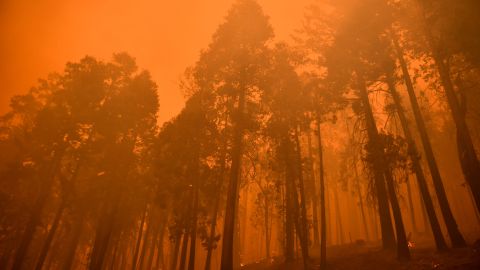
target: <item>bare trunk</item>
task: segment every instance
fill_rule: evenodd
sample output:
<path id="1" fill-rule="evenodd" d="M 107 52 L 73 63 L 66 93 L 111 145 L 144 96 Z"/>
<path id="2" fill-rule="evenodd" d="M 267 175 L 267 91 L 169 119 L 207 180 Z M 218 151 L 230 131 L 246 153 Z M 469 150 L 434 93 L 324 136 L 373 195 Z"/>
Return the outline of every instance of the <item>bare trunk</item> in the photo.
<path id="1" fill-rule="evenodd" d="M 293 207 L 292 196 L 290 190 L 291 189 L 290 184 L 288 184 L 289 179 L 287 178 L 290 176 L 286 176 L 285 179 L 285 230 L 286 244 L 285 249 L 286 247 L 285 254 L 286 262 L 288 263 L 293 262 L 294 258 L 294 226 L 293 221 L 294 217 L 293 212 Z"/>
<path id="2" fill-rule="evenodd" d="M 269 219 L 269 205 L 268 200 L 265 195 L 264 202 L 264 219 L 265 225 L 264 223 L 265 229 L 265 234 L 266 252 L 266 256 L 267 260 L 270 260 L 271 255 L 270 254 L 270 242 Z"/>
<path id="3" fill-rule="evenodd" d="M 327 262 L 326 261 L 326 248 L 327 238 L 326 229 L 327 231 L 326 224 L 326 211 L 325 188 L 324 170 L 323 153 L 323 147 L 321 131 L 321 125 L 320 116 L 318 116 L 317 123 L 318 148 L 319 164 L 319 183 L 320 187 L 319 191 L 320 199 L 320 215 L 321 223 L 320 240 L 321 238 L 320 247 L 320 269 L 325 270 Z"/>
<path id="4" fill-rule="evenodd" d="M 309 241 L 309 229 L 307 217 L 306 201 L 305 192 L 302 161 L 301 147 L 299 137 L 299 132 L 298 128 L 295 128 L 295 139 L 296 149 L 295 153 L 296 155 L 297 173 L 297 177 L 299 181 L 300 198 L 301 222 L 301 226 L 303 238 L 303 249 L 302 247 L 305 264 L 304 266 L 307 267 L 307 263 L 306 263 L 309 259 L 309 253 L 308 249 Z"/>
<path id="5" fill-rule="evenodd" d="M 412 229 L 414 233 L 414 234 L 418 233 L 418 230 L 416 222 L 414 207 L 413 202 L 412 192 L 409 174 L 407 172 L 406 174 L 406 178 L 405 180 L 407 188 L 407 192 L 410 216 L 411 221 L 412 225 Z"/>
<path id="6" fill-rule="evenodd" d="M 37 266 L 36 264 L 35 270 L 41 270 L 50 249 L 51 244 L 53 240 L 61 220 L 65 207 L 65 201 L 64 198 L 61 202 L 59 207 L 55 215 L 55 217 L 51 227 L 46 238 L 38 259 L 37 262 Z"/>
<path id="7" fill-rule="evenodd" d="M 410 260 L 410 253 L 407 240 L 404 226 L 400 207 L 398 201 L 395 189 L 394 182 L 391 172 L 387 169 L 385 177 L 387 183 L 387 187 L 390 201 L 395 222 L 395 226 L 397 239 L 397 255 L 398 259 L 403 260 Z"/>
<path id="8" fill-rule="evenodd" d="M 69 243 L 66 248 L 67 251 L 65 256 L 65 260 L 62 267 L 63 270 L 70 270 L 72 267 L 75 257 L 76 252 L 82 232 L 83 228 L 83 219 L 85 210 L 80 210 L 81 213 L 79 214 L 75 223 L 73 226 L 72 237 Z"/>
<path id="9" fill-rule="evenodd" d="M 194 189 L 195 189 L 193 198 L 193 202 L 192 217 L 191 224 L 190 237 L 191 239 L 189 259 L 188 270 L 194 270 L 195 266 L 195 259 L 196 245 L 197 231 L 198 199 L 198 190 L 199 188 L 198 179 L 197 177 L 196 181 Z M 198 172 L 198 165 L 196 169 Z M 196 175 L 199 176 L 197 171 Z"/>
<path id="10" fill-rule="evenodd" d="M 148 208 L 148 204 L 146 204 L 145 207 L 144 211 L 138 231 L 137 241 L 136 242 L 134 252 L 132 259 L 132 270 L 135 270 L 137 265 L 138 256 L 140 249 L 141 242 L 143 234 L 145 224 L 146 216 Z"/>
<path id="11" fill-rule="evenodd" d="M 154 213 L 154 209 L 151 209 L 149 216 L 150 216 L 148 221 L 147 224 L 147 229 L 144 236 L 143 242 L 138 263 L 138 270 L 142 270 L 144 265 L 145 259 L 146 254 L 148 249 L 149 239 L 151 235 L 152 229 L 154 225 L 154 218 L 155 214 Z"/>
<path id="12" fill-rule="evenodd" d="M 306 238 L 304 234 L 305 232 L 301 216 L 300 209 L 299 201 L 295 179 L 295 171 L 292 167 L 293 162 L 291 155 L 294 150 L 293 146 L 287 135 L 284 140 L 285 148 L 285 161 L 286 170 L 287 178 L 286 176 L 287 185 L 289 185 L 289 190 L 291 194 L 292 207 L 293 217 L 293 223 L 295 227 L 295 231 L 298 237 L 300 243 L 300 247 L 302 252 L 303 261 L 305 269 L 307 269 L 308 259 L 308 253 L 307 248 Z"/>
<path id="13" fill-rule="evenodd" d="M 214 244 L 216 233 L 216 226 L 218 211 L 221 193 L 221 185 L 223 181 L 223 176 L 222 178 L 218 180 L 217 186 L 216 190 L 218 191 L 214 194 L 218 194 L 217 199 L 216 197 L 212 215 L 212 219 L 210 223 L 210 230 L 208 243 L 207 250 L 206 261 L 205 266 L 205 270 L 210 270 L 211 266 L 211 259 L 214 248 Z"/>
<path id="14" fill-rule="evenodd" d="M 117 239 L 112 252 L 111 258 L 110 265 L 109 269 L 113 270 L 119 268 L 115 266 L 118 264 L 117 263 L 117 259 L 119 251 L 119 247 L 121 244 L 122 239 L 121 234 Z"/>
<path id="15" fill-rule="evenodd" d="M 182 233 L 178 233 L 177 237 L 176 235 L 175 243 L 171 257 L 170 268 L 172 270 L 176 270 L 177 266 L 179 250 L 180 249 L 180 245 L 182 238 Z"/>
<path id="16" fill-rule="evenodd" d="M 388 201 L 387 192 L 385 185 L 384 173 L 383 154 L 383 149 L 379 137 L 378 132 L 368 96 L 368 94 L 364 80 L 361 73 L 357 72 L 358 88 L 366 119 L 366 124 L 369 143 L 372 147 L 374 182 L 376 191 L 382 239 L 383 248 L 392 249 L 395 247 L 395 240 Z"/>
<path id="17" fill-rule="evenodd" d="M 58 167 L 63 154 L 64 149 L 60 149 L 59 153 L 55 153 L 53 159 L 43 175 L 48 179 L 46 183 L 41 187 L 38 198 L 36 200 L 32 210 L 24 232 L 20 241 L 20 243 L 16 251 L 15 256 L 13 261 L 12 270 L 16 270 L 21 269 L 27 253 L 29 247 L 33 239 L 36 230 L 41 220 L 41 215 L 49 194 L 50 186 L 52 184 L 53 178 Z"/>
<path id="18" fill-rule="evenodd" d="M 162 224 L 160 229 L 160 233 L 159 237 L 155 241 L 155 242 L 157 246 L 157 255 L 155 259 L 156 260 L 154 264 L 155 265 L 153 269 L 166 269 L 165 265 L 164 256 L 164 239 L 166 228 L 167 228 L 168 216 L 166 216 Z M 150 267 L 151 263 L 149 263 L 149 268 L 146 269 L 151 269 Z"/>
<path id="19" fill-rule="evenodd" d="M 307 136 L 308 142 L 308 152 L 310 171 L 311 186 L 312 190 L 311 192 L 312 194 L 312 201 L 313 223 L 313 233 L 314 237 L 313 242 L 313 246 L 317 246 L 318 247 L 320 243 L 320 238 L 318 220 L 318 210 L 317 205 L 318 201 L 316 185 L 316 179 L 315 175 L 313 155 L 312 152 L 313 152 L 311 138 L 311 132 L 309 131 L 307 132 L 308 138 Z"/>
<path id="20" fill-rule="evenodd" d="M 477 157 L 468 127 L 462 113 L 454 88 L 447 65 L 444 63 L 442 58 L 435 48 L 433 48 L 433 53 L 434 59 L 439 71 L 441 81 L 444 87 L 448 103 L 451 110 L 452 116 L 456 126 L 462 153 L 459 154 L 464 157 L 466 165 L 465 168 L 467 173 L 465 178 L 471 189 L 476 202 L 477 209 L 480 211 L 480 164 Z M 467 245 L 463 242 L 459 242 L 457 246 L 463 246 Z M 458 238 L 458 235 L 454 236 Z M 455 239 L 459 241 L 461 239 Z"/>
<path id="21" fill-rule="evenodd" d="M 184 234 L 183 235 L 182 245 L 180 259 L 179 270 L 183 270 L 185 269 L 187 254 L 189 239 L 190 234 L 189 231 L 190 226 L 189 225 L 186 229 Z"/>
<path id="22" fill-rule="evenodd" d="M 357 191 L 357 192 L 359 199 L 359 206 L 361 211 L 361 215 L 364 227 L 365 234 L 366 236 L 366 240 L 369 241 L 370 239 L 369 234 L 366 217 L 365 214 L 364 206 L 363 197 L 361 190 L 357 166 L 357 161 L 355 158 L 353 167 L 354 165 L 355 180 L 355 184 Z"/>
<path id="23" fill-rule="evenodd" d="M 334 203 L 335 210 L 336 216 L 337 228 L 337 239 L 341 245 L 345 244 L 344 233 L 343 225 L 342 221 L 340 208 L 339 206 L 338 189 L 337 191 L 338 185 L 335 185 L 335 187 L 333 187 Z"/>
<path id="24" fill-rule="evenodd" d="M 184 229 L 183 238 L 182 240 L 179 266 L 179 270 L 184 270 L 186 265 L 187 254 L 188 250 L 188 246 L 190 235 L 191 224 L 190 220 L 192 209 L 192 205 L 187 203 L 187 209 L 184 218 Z M 192 195 L 190 192 L 190 196 Z"/>
<path id="25" fill-rule="evenodd" d="M 150 253 L 148 257 L 145 269 L 150 270 L 148 269 L 152 269 L 153 261 L 155 256 L 155 252 L 159 242 L 159 233 L 161 238 L 163 238 L 163 232 L 165 229 L 165 225 L 168 219 L 168 217 L 167 213 L 163 213 L 166 215 L 164 216 L 162 212 L 161 214 L 160 212 L 160 221 L 158 225 L 154 230 L 155 230 L 153 235 L 152 235 L 150 247 Z M 157 248 L 160 249 L 160 247 Z"/>
<path id="26" fill-rule="evenodd" d="M 456 221 L 450 208 L 439 170 L 435 158 L 427 131 L 414 90 L 413 84 L 410 77 L 407 65 L 403 57 L 403 52 L 396 39 L 394 37 L 393 41 L 397 51 L 398 57 L 402 70 L 404 79 L 412 107 L 413 112 L 420 135 L 432 178 L 442 214 L 451 240 L 454 247 L 462 247 L 466 245 L 465 241 L 458 228 Z M 422 191 L 422 187 L 419 184 L 419 186 Z"/>
<path id="27" fill-rule="evenodd" d="M 422 170 L 419 158 L 420 157 L 413 137 L 410 132 L 407 119 L 404 112 L 400 97 L 397 91 L 392 78 L 390 74 L 387 74 L 387 82 L 391 95 L 392 95 L 403 130 L 405 136 L 408 144 L 409 154 L 412 163 L 412 167 L 415 173 L 425 207 L 428 214 L 429 220 L 434 237 L 437 249 L 440 250 L 445 250 L 447 247 L 441 231 L 440 225 L 436 216 L 432 200 L 428 190 L 428 188 L 425 177 Z"/>
<path id="28" fill-rule="evenodd" d="M 91 270 L 102 270 L 105 259 L 105 256 L 109 247 L 110 241 L 112 236 L 119 204 L 117 200 L 111 199 L 112 203 L 107 203 L 106 208 L 104 215 L 100 218 L 95 238 L 94 245 L 90 259 L 89 268 Z"/>
<path id="29" fill-rule="evenodd" d="M 233 141 L 232 158 L 229 186 L 228 185 L 225 216 L 225 220 L 222 244 L 221 267 L 222 270 L 233 270 L 234 256 L 233 258 L 234 246 L 234 238 L 237 208 L 238 204 L 238 196 L 239 182 L 241 171 L 241 162 L 243 150 L 243 138 L 244 130 L 243 117 L 245 105 L 245 100 L 246 90 L 243 84 L 245 79 L 244 71 L 242 70 L 241 75 L 239 91 L 240 91 L 239 95 L 236 121 L 235 122 Z"/>

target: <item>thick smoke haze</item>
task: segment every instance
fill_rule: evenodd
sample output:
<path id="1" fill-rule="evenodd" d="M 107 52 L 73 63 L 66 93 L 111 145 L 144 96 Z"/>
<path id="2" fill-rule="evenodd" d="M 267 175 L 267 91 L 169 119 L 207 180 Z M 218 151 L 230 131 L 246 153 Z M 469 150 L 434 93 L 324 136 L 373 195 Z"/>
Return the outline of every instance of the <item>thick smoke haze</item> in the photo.
<path id="1" fill-rule="evenodd" d="M 37 79 L 46 77 L 52 71 L 61 71 L 66 61 L 76 61 L 86 55 L 91 55 L 106 60 L 115 52 L 127 52 L 135 57 L 139 66 L 150 71 L 158 86 L 161 103 L 159 114 L 159 122 L 164 122 L 177 114 L 184 104 L 184 100 L 178 88 L 178 81 L 185 68 L 195 62 L 201 50 L 206 47 L 216 27 L 223 19 L 233 0 L 185 0 L 171 1 L 139 0 L 72 1 L 56 0 L 37 1 L 23 0 L 3 0 L 0 4 L 0 92 L 0 112 L 4 113 L 8 108 L 9 99 L 15 94 L 23 93 L 36 84 Z M 310 2 L 306 0 L 288 1 L 263 0 L 259 2 L 270 17 L 277 38 L 285 40 L 300 26 L 305 7 Z"/>
<path id="2" fill-rule="evenodd" d="M 480 270 L 480 34 L 480 0 L 0 0 L 0 270 L 426 270 Z"/>

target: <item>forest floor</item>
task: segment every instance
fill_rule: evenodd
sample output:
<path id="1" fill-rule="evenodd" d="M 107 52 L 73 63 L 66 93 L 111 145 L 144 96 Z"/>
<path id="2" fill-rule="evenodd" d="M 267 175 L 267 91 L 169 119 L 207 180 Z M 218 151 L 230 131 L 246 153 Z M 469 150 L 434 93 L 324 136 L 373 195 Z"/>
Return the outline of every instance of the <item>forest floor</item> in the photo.
<path id="1" fill-rule="evenodd" d="M 327 249 L 327 270 L 413 270 L 480 270 L 480 246 L 477 241 L 477 246 L 458 249 L 452 249 L 446 252 L 436 252 L 434 248 L 426 246 L 416 246 L 411 249 L 411 253 L 412 259 L 407 262 L 401 262 L 397 260 L 394 252 L 381 250 L 378 246 L 362 245 L 357 245 L 353 244 L 341 246 L 334 246 Z M 243 267 L 242 270 L 258 270 L 262 269 L 273 270 L 286 270 L 303 269 L 302 262 L 298 261 L 290 265 L 278 262 L 269 263 L 261 262 Z M 319 269 L 319 258 L 313 256 L 311 269 Z M 311 250 L 310 254 L 319 254 L 318 249 L 316 250 Z"/>

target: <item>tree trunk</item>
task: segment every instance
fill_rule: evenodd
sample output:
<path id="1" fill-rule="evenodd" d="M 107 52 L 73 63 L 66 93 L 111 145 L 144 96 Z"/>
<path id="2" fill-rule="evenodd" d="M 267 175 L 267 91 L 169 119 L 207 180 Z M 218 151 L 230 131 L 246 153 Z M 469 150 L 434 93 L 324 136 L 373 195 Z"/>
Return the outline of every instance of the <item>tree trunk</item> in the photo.
<path id="1" fill-rule="evenodd" d="M 308 244 L 306 241 L 305 232 L 301 216 L 300 210 L 299 201 L 295 179 L 295 171 L 291 164 L 295 163 L 292 159 L 291 155 L 295 150 L 290 140 L 286 134 L 284 140 L 285 154 L 286 178 L 287 185 L 289 185 L 289 190 L 291 194 L 292 207 L 293 211 L 293 223 L 295 227 L 295 231 L 297 234 L 299 240 L 303 258 L 304 268 L 307 269 L 308 261 Z"/>
<path id="2" fill-rule="evenodd" d="M 299 132 L 298 128 L 295 128 L 295 139 L 296 149 L 295 153 L 296 155 L 297 173 L 297 177 L 299 181 L 300 198 L 301 222 L 303 233 L 304 250 L 303 255 L 306 258 L 305 261 L 309 261 L 309 254 L 308 250 L 309 242 L 309 229 L 307 217 L 306 201 L 304 181 L 303 172 L 302 160 L 301 147 L 299 136 Z M 307 265 L 304 266 L 307 267 Z"/>
<path id="3" fill-rule="evenodd" d="M 314 166 L 313 151 L 312 146 L 311 135 L 311 131 L 307 132 L 308 138 L 307 136 L 308 144 L 308 154 L 309 160 L 311 185 L 312 191 L 311 190 L 312 196 L 312 201 L 313 223 L 313 233 L 314 237 L 313 242 L 313 246 L 318 247 L 320 243 L 320 238 L 318 220 L 318 210 L 317 205 L 318 201 L 316 185 L 316 180 Z"/>
<path id="4" fill-rule="evenodd" d="M 191 224 L 190 237 L 191 238 L 189 259 L 188 270 L 194 270 L 195 266 L 195 258 L 196 244 L 197 232 L 198 200 L 199 184 L 198 177 L 199 175 L 198 170 L 198 166 L 196 166 L 196 171 L 197 171 L 196 175 L 197 177 L 194 189 L 193 203 L 192 216 Z M 195 162 L 198 164 L 199 161 Z"/>
<path id="5" fill-rule="evenodd" d="M 407 171 L 405 181 L 406 183 L 408 200 L 411 223 L 412 223 L 412 229 L 414 234 L 418 234 L 418 230 L 415 215 L 413 200 L 411 185 L 410 180 L 409 174 Z"/>
<path id="6" fill-rule="evenodd" d="M 0 259 L 0 270 L 7 270 L 10 258 L 15 246 L 15 242 L 11 240 L 7 241 L 9 242 L 4 243 L 4 249 L 2 255 Z M 16 239 L 16 237 L 12 237 L 12 239 Z"/>
<path id="7" fill-rule="evenodd" d="M 215 194 L 217 194 L 215 201 L 212 215 L 212 219 L 210 225 L 210 231 L 207 249 L 206 261 L 205 266 L 205 270 L 211 270 L 211 259 L 214 247 L 214 243 L 216 235 L 216 230 L 217 218 L 219 207 L 222 191 L 222 186 L 224 182 L 225 174 L 227 146 L 227 141 L 226 136 L 223 143 L 221 158 L 220 171 L 220 175 L 217 181 L 215 189 Z M 225 122 L 227 122 L 229 118 L 225 117 Z"/>
<path id="8" fill-rule="evenodd" d="M 40 222 L 42 212 L 47 200 L 49 193 L 51 183 L 52 184 L 54 176 L 63 155 L 64 150 L 63 148 L 59 150 L 59 153 L 54 153 L 54 157 L 51 163 L 45 171 L 45 175 L 47 182 L 43 184 L 40 188 L 39 196 L 36 200 L 32 210 L 24 232 L 20 241 L 20 243 L 16 251 L 15 256 L 13 261 L 12 270 L 16 270 L 21 269 L 27 253 L 29 247 L 33 239 L 36 229 Z"/>
<path id="9" fill-rule="evenodd" d="M 465 145 L 463 140 L 462 140 L 458 130 L 458 128 L 456 132 L 457 149 L 458 155 L 463 173 L 465 178 L 466 179 L 474 177 L 475 173 L 473 172 L 466 154 L 467 150 L 467 146 Z M 466 121 L 467 107 L 468 109 L 467 103 L 467 99 L 464 86 L 460 77 L 458 77 L 456 81 L 457 85 L 459 89 L 459 103 L 462 115 L 462 116 Z M 474 205 L 476 205 L 472 190 L 468 190 L 469 196 Z M 479 215 L 479 208 L 475 209 L 475 214 L 478 220 L 480 220 Z"/>
<path id="10" fill-rule="evenodd" d="M 148 269 L 152 269 L 153 260 L 155 256 L 155 252 L 158 241 L 158 237 L 159 233 L 162 234 L 165 226 L 166 221 L 168 218 L 168 216 L 163 216 L 167 214 L 165 213 L 159 213 L 160 219 L 160 224 L 154 228 L 154 232 L 151 238 L 150 249 L 149 247 L 150 252 L 147 261 L 145 269 L 150 270 Z"/>
<path id="11" fill-rule="evenodd" d="M 403 132 L 408 144 L 408 152 L 412 163 L 412 167 L 415 173 L 425 207 L 429 218 L 429 222 L 433 233 L 437 249 L 440 250 L 445 250 L 447 247 L 436 215 L 431 197 L 429 193 L 427 183 L 420 164 L 419 155 L 414 139 L 410 131 L 405 113 L 402 106 L 401 99 L 397 91 L 391 74 L 387 74 L 387 83 L 391 94 L 402 126 Z"/>
<path id="12" fill-rule="evenodd" d="M 206 261 L 205 266 L 205 270 L 210 270 L 211 266 L 211 261 L 216 233 L 216 225 L 219 205 L 220 201 L 221 193 L 221 187 L 223 182 L 223 178 L 225 166 L 225 158 L 223 158 L 221 168 L 221 176 L 218 181 L 216 186 L 216 190 L 215 194 L 218 194 L 216 199 L 215 200 L 214 207 L 212 215 L 212 219 L 210 223 L 210 230 L 208 243 L 207 250 Z"/>
<path id="13" fill-rule="evenodd" d="M 420 135 L 432 178 L 442 214 L 451 240 L 454 247 L 462 247 L 466 245 L 465 241 L 458 228 L 456 221 L 450 208 L 439 170 L 435 158 L 428 134 L 414 90 L 413 84 L 410 77 L 407 65 L 403 57 L 403 52 L 396 39 L 392 38 L 397 52 L 397 56 L 401 66 L 404 79 L 409 97 L 416 122 Z M 420 191 L 423 188 L 419 185 Z"/>
<path id="14" fill-rule="evenodd" d="M 222 243 L 221 268 L 223 270 L 233 270 L 233 260 L 234 262 L 233 254 L 236 212 L 237 213 L 236 209 L 238 205 L 239 182 L 241 171 L 241 162 L 243 150 L 243 144 L 244 126 L 243 122 L 245 106 L 245 100 L 246 90 L 243 84 L 245 75 L 245 71 L 241 71 L 241 75 L 239 91 L 238 106 L 235 119 L 232 152 L 232 158 L 229 184 L 227 192 L 227 196 L 224 229 Z"/>
<path id="15" fill-rule="evenodd" d="M 369 213 L 370 221 L 372 222 L 374 231 L 375 238 L 373 239 L 377 240 L 381 239 L 380 238 L 378 230 L 378 223 L 379 223 L 377 219 L 378 215 L 375 215 L 375 210 L 371 208 L 369 208 Z"/>
<path id="16" fill-rule="evenodd" d="M 326 236 L 327 236 L 326 231 L 326 212 L 325 189 L 324 169 L 323 154 L 323 147 L 321 131 L 321 125 L 320 116 L 318 116 L 317 123 L 318 152 L 319 162 L 319 183 L 320 187 L 319 191 L 320 201 L 320 216 L 321 222 L 320 241 L 320 270 L 326 270 L 326 245 L 327 241 Z"/>
<path id="17" fill-rule="evenodd" d="M 336 227 L 337 235 L 337 239 L 342 246 L 345 242 L 344 236 L 344 232 L 343 225 L 341 217 L 341 213 L 339 205 L 338 190 L 337 191 L 338 185 L 335 185 L 335 187 L 333 187 L 334 203 L 335 211 L 336 215 L 337 229 Z"/>
<path id="18" fill-rule="evenodd" d="M 119 246 L 121 245 L 122 239 L 121 235 L 118 235 L 120 236 L 116 239 L 112 253 L 111 258 L 110 265 L 109 269 L 113 270 L 118 268 L 117 266 L 116 268 L 117 262 L 117 258 L 119 251 Z"/>
<path id="19" fill-rule="evenodd" d="M 79 214 L 75 223 L 73 226 L 72 237 L 69 243 L 66 248 L 67 251 L 65 256 L 65 260 L 61 269 L 66 270 L 70 270 L 72 267 L 74 260 L 76 252 L 77 247 L 79 243 L 80 237 L 82 233 L 84 219 L 83 221 L 85 210 L 83 209 L 84 210 L 80 210 L 80 214 Z"/>
<path id="20" fill-rule="evenodd" d="M 363 220 L 364 229 L 366 236 L 366 240 L 368 241 L 370 240 L 367 222 L 365 214 L 364 206 L 363 197 L 360 184 L 358 172 L 357 165 L 356 155 L 354 155 L 354 162 L 353 162 L 355 178 L 355 184 L 357 191 L 357 192 L 359 199 L 359 204 L 361 212 L 362 222 Z"/>
<path id="21" fill-rule="evenodd" d="M 357 72 L 358 86 L 359 93 L 366 119 L 366 125 L 369 144 L 370 142 L 372 148 L 374 181 L 378 206 L 383 247 L 387 249 L 393 249 L 395 246 L 395 240 L 388 201 L 387 192 L 385 185 L 384 173 L 383 154 L 383 150 L 378 133 L 378 132 L 368 96 L 368 94 L 364 80 L 361 73 Z"/>
<path id="22" fill-rule="evenodd" d="M 183 235 L 182 245 L 180 259 L 179 270 L 185 270 L 186 261 L 187 255 L 188 245 L 190 233 L 189 234 L 190 226 L 188 226 L 187 228 L 186 226 L 185 232 Z"/>
<path id="23" fill-rule="evenodd" d="M 293 212 L 293 202 L 291 193 L 290 188 L 291 190 L 290 184 L 288 184 L 289 179 L 287 178 L 290 176 L 285 176 L 285 234 L 286 240 L 285 238 L 286 244 L 285 249 L 285 257 L 287 264 L 294 261 L 294 240 L 295 242 L 294 233 L 294 226 L 293 221 L 294 217 Z"/>
<path id="24" fill-rule="evenodd" d="M 62 200 L 58 209 L 55 215 L 55 216 L 54 220 L 43 245 L 36 265 L 35 270 L 41 270 L 50 249 L 51 244 L 53 240 L 61 220 L 65 207 L 65 199 L 62 199 Z"/>
<path id="25" fill-rule="evenodd" d="M 119 201 L 113 199 L 109 200 L 113 205 L 106 204 L 106 209 L 104 213 L 100 219 L 96 233 L 94 244 L 91 255 L 90 260 L 89 266 L 89 270 L 102 270 L 103 266 L 110 242 L 112 236 L 119 205 Z"/>
<path id="26" fill-rule="evenodd" d="M 139 228 L 138 230 L 137 239 L 135 246 L 134 253 L 132 259 L 132 270 L 134 270 L 136 269 L 138 257 L 140 249 L 141 242 L 143 234 L 146 217 L 147 212 L 148 208 L 148 203 L 147 203 L 144 210 Z"/>
<path id="27" fill-rule="evenodd" d="M 464 117 L 463 116 L 454 88 L 447 65 L 444 62 L 437 49 L 432 45 L 433 57 L 438 68 L 440 79 L 444 87 L 448 103 L 451 110 L 452 116 L 456 126 L 459 139 L 461 143 L 461 149 L 464 151 L 460 155 L 464 156 L 467 164 L 466 168 L 468 172 L 466 179 L 471 189 L 475 199 L 478 211 L 480 211 L 480 164 L 474 148 L 473 142 Z M 459 243 L 459 247 L 467 245 L 464 243 Z"/>
<path id="28" fill-rule="evenodd" d="M 403 221 L 400 207 L 398 201 L 395 189 L 394 182 L 391 172 L 387 169 L 385 177 L 387 183 L 387 187 L 389 195 L 390 202 L 395 222 L 395 226 L 397 239 L 397 255 L 398 259 L 403 260 L 410 260 L 410 251 L 409 251 L 407 239 Z"/>
<path id="29" fill-rule="evenodd" d="M 14 258 L 14 262 L 12 266 L 12 270 L 16 270 L 21 269 L 30 244 L 32 241 L 37 227 L 40 222 L 41 217 L 41 213 L 43 209 L 47 199 L 48 195 L 47 193 L 41 195 L 36 201 L 26 228 L 23 235 Z"/>
<path id="30" fill-rule="evenodd" d="M 145 257 L 148 249 L 149 239 L 151 235 L 152 229 L 154 225 L 154 217 L 155 217 L 154 213 L 154 209 L 151 209 L 149 216 L 150 216 L 148 221 L 146 225 L 147 229 L 144 236 L 143 242 L 138 263 L 138 269 L 141 270 L 143 269 L 143 266 L 145 261 Z"/>
<path id="31" fill-rule="evenodd" d="M 170 269 L 172 270 L 176 270 L 177 266 L 179 250 L 180 249 L 180 245 L 182 238 L 182 233 L 178 233 L 175 240 L 175 244 L 173 248 L 173 251 L 171 256 Z"/>
<path id="32" fill-rule="evenodd" d="M 187 211 L 184 217 L 184 230 L 182 244 L 180 258 L 179 270 L 185 270 L 185 268 L 187 256 L 188 247 L 190 232 L 191 225 L 190 218 L 192 210 L 192 205 L 187 203 Z M 190 192 L 190 196 L 192 195 Z"/>
<path id="33" fill-rule="evenodd" d="M 157 247 L 157 255 L 155 259 L 155 263 L 153 260 L 154 253 L 152 253 L 148 263 L 147 266 L 147 270 L 152 269 L 152 265 L 154 265 L 154 269 L 167 269 L 163 266 L 165 266 L 164 261 L 164 254 L 163 250 L 164 246 L 164 238 L 165 232 L 169 218 L 168 216 L 169 215 L 165 216 L 160 226 L 159 233 L 158 237 L 154 239 L 154 243 Z M 155 247 L 153 247 L 154 251 Z"/>

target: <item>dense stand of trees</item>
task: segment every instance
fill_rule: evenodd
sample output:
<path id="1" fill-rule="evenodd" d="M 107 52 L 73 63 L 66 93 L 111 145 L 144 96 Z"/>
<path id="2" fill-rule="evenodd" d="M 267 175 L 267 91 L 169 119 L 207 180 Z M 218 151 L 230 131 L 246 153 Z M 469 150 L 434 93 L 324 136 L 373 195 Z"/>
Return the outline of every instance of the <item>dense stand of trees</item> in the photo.
<path id="1" fill-rule="evenodd" d="M 409 260 L 413 241 L 433 243 L 439 251 L 463 247 L 479 236 L 480 184 L 480 164 L 478 158 L 480 115 L 480 37 L 478 33 L 480 6 L 476 1 L 422 0 L 390 1 L 380 0 L 320 1 L 306 9 L 304 26 L 295 36 L 293 44 L 277 42 L 267 16 L 254 0 L 238 0 L 231 8 L 196 63 L 185 72 L 180 86 L 186 97 L 185 107 L 175 118 L 159 126 L 156 119 L 158 108 L 157 87 L 147 71 L 139 71 L 132 56 L 116 53 L 109 63 L 88 56 L 76 63 L 68 63 L 63 72 L 52 74 L 27 93 L 13 97 L 9 111 L 0 118 L 0 269 L 234 269 L 261 259 L 267 263 L 282 260 L 294 267 L 300 261 L 304 269 L 326 268 L 328 246 L 368 242 L 396 252 L 399 260 Z"/>

